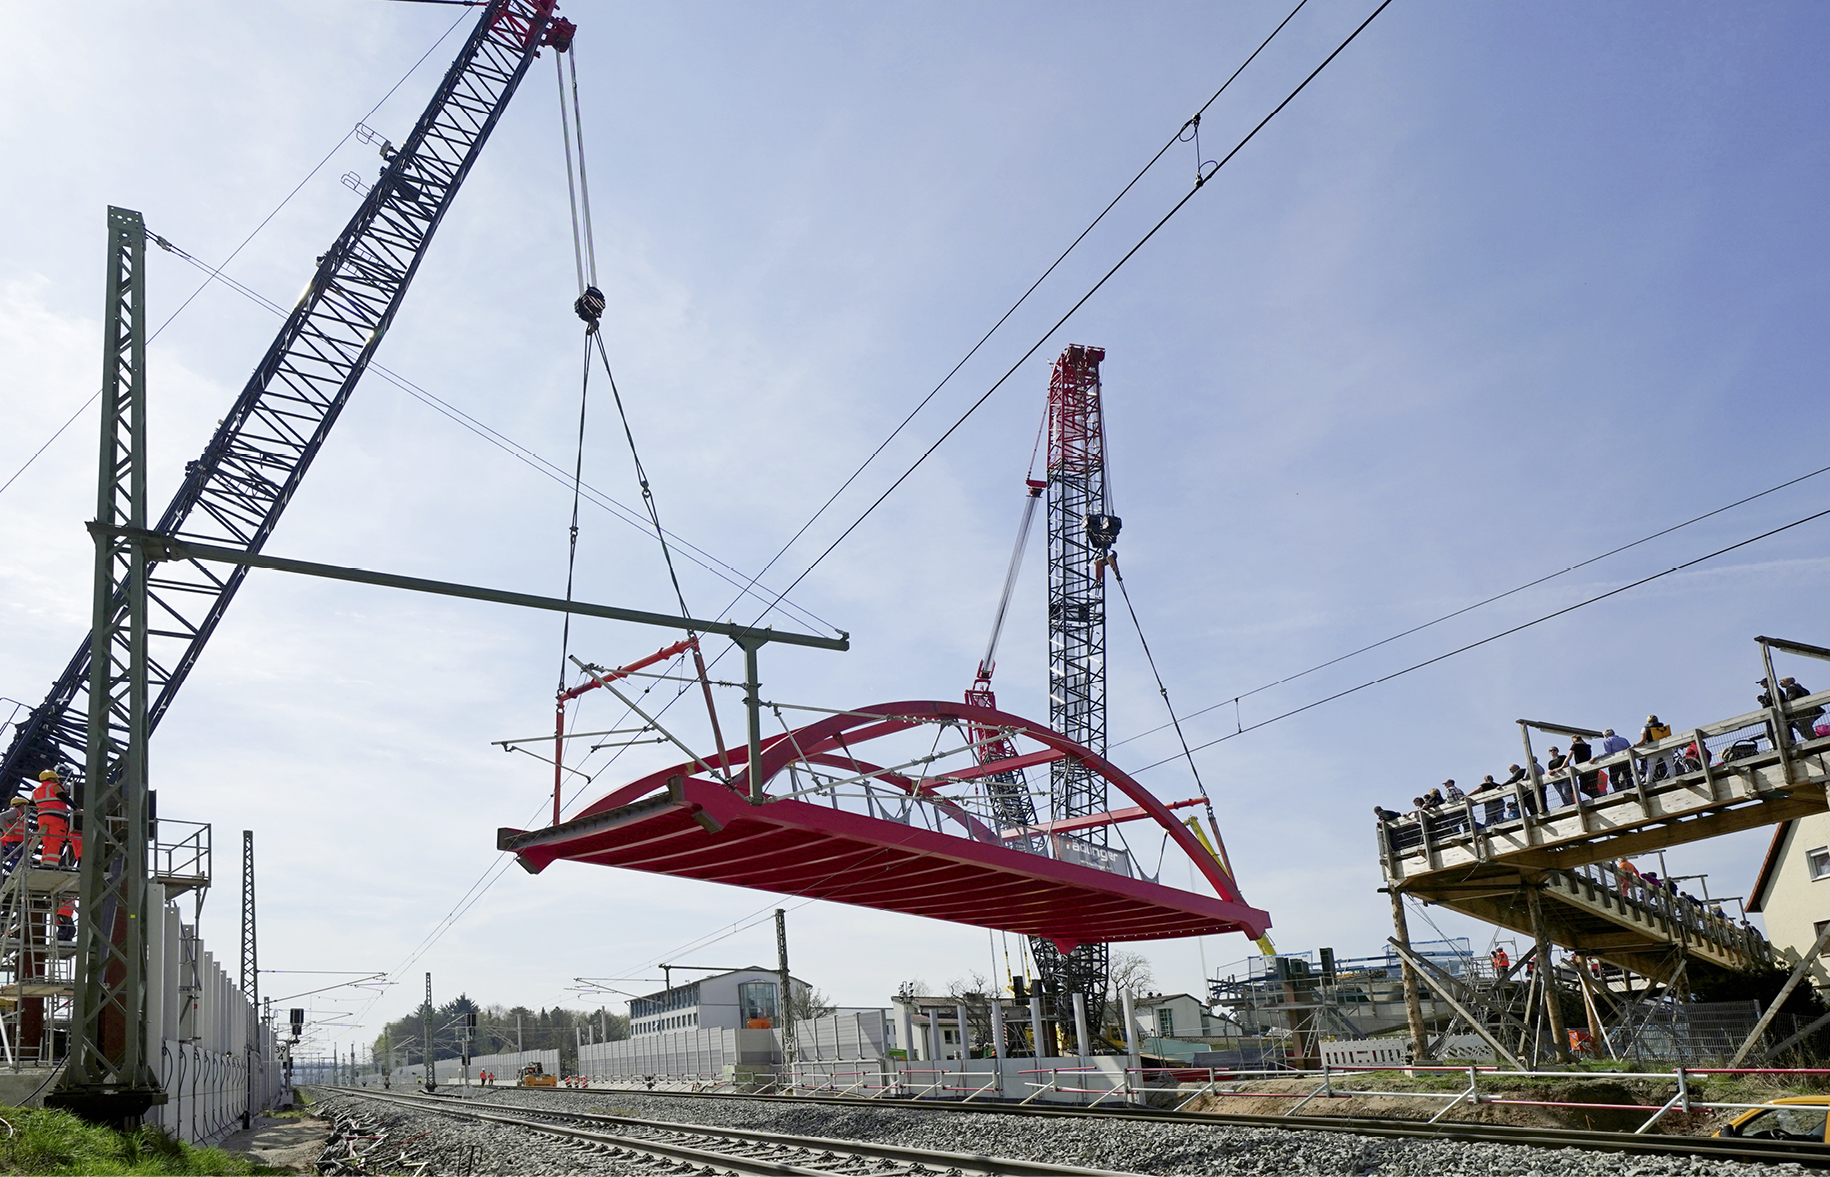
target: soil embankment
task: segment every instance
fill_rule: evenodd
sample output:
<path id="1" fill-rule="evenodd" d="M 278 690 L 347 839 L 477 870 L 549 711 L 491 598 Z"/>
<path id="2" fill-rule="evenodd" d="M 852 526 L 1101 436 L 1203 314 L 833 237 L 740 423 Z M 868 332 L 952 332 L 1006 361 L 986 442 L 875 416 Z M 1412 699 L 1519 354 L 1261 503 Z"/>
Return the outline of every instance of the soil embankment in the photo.
<path id="1" fill-rule="evenodd" d="M 1459 1102 L 1442 1120 L 1601 1131 L 1634 1131 L 1677 1093 L 1676 1079 L 1626 1078 L 1598 1071 L 1553 1079 L 1530 1079 L 1507 1084 L 1501 1076 L 1483 1077 L 1479 1103 Z M 1300 1106 L 1299 1115 L 1427 1120 L 1441 1112 L 1451 1096 L 1466 1089 L 1466 1083 L 1445 1075 L 1414 1075 L 1393 1071 L 1333 1075 L 1329 1081 L 1334 1095 L 1313 1095 L 1322 1084 L 1322 1076 L 1223 1083 L 1216 1093 L 1195 1099 L 1185 1110 L 1278 1116 Z M 1687 1082 L 1692 1101 L 1755 1104 L 1786 1095 L 1821 1094 L 1824 1089 L 1715 1077 L 1690 1077 Z M 1697 1110 L 1687 1114 L 1675 1110 L 1662 1116 L 1651 1131 L 1673 1135 L 1711 1135 L 1740 1112 Z M 1434 1098 L 1414 1098 L 1410 1093 L 1426 1094 Z M 1358 1091 L 1382 1094 L 1344 1094 Z"/>

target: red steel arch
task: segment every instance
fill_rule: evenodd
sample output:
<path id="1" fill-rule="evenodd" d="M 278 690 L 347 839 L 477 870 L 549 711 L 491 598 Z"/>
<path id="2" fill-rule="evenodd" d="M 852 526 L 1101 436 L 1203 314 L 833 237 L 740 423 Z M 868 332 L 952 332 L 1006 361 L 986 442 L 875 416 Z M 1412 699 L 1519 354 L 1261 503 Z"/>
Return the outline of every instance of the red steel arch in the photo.
<path id="1" fill-rule="evenodd" d="M 1041 724 L 992 708 L 951 701 L 915 700 L 880 704 L 831 715 L 766 740 L 761 753 L 765 801 L 751 803 L 747 767 L 739 752 L 729 753 L 730 783 L 704 773 L 691 761 L 654 772 L 608 794 L 570 820 L 537 831 L 500 830 L 497 844 L 534 873 L 561 859 L 716 881 L 1046 937 L 1069 951 L 1078 943 L 1158 939 L 1241 931 L 1256 939 L 1271 925 L 1268 914 L 1245 903 L 1236 882 L 1154 795 L 1103 757 Z M 937 791 L 1012 765 L 1010 761 L 918 778 L 863 759 L 860 749 L 875 740 L 933 722 L 1008 732 L 1043 746 L 1019 758 L 1026 766 L 1071 757 L 1117 788 L 1188 855 L 1217 894 L 1209 896 L 1012 847 L 1008 839 Z M 888 784 L 932 804 L 962 830 L 956 835 L 817 804 L 771 792 L 792 765 L 832 767 Z M 704 764 L 722 770 L 727 764 L 711 756 Z"/>

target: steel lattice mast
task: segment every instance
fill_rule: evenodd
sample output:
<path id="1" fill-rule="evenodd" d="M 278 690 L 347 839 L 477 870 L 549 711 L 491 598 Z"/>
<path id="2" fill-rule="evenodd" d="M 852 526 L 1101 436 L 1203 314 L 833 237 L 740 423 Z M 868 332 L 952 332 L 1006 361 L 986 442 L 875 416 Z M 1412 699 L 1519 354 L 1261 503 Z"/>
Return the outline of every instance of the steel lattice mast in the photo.
<path id="1" fill-rule="evenodd" d="M 249 1127 L 256 1110 L 256 1093 L 262 1089 L 258 1081 L 260 1053 L 260 1010 L 255 878 L 254 835 L 252 830 L 243 830 L 241 926 L 240 990 L 249 1003 L 250 1015 L 246 1047 L 248 1099 L 242 1118 L 244 1128 Z"/>
<path id="2" fill-rule="evenodd" d="M 1103 756 L 1106 750 L 1105 611 L 1103 565 L 1118 528 L 1108 509 L 1099 367 L 1105 350 L 1072 344 L 1055 362 L 1049 390 L 1047 492 L 1048 531 L 1049 717 L 1052 729 Z M 1084 993 L 1088 1023 L 1096 1032 L 1103 1023 L 1109 952 L 1105 944 L 1084 944 L 1063 955 L 1052 941 L 1035 939 L 1031 948 L 1043 977 L 1052 979 L 1058 1024 L 1073 1025 L 1071 994 Z M 1050 765 L 1051 818 L 1058 819 L 1101 813 L 1107 809 L 1104 781 L 1077 762 L 1062 760 Z M 1108 828 L 1103 825 L 1068 835 L 1056 835 L 1061 856 L 1082 856 L 1091 865 L 1105 865 Z"/>
<path id="3" fill-rule="evenodd" d="M 139 213 L 110 208 L 101 440 L 92 631 L 42 705 L 20 729 L 0 768 L 0 791 L 16 793 L 23 775 L 59 764 L 82 764 L 83 855 L 69 1056 L 59 1087 L 45 1100 L 96 1120 L 130 1123 L 164 1097 L 145 1036 L 149 736 L 240 586 L 246 567 L 219 574 L 201 561 L 175 560 L 156 565 L 120 531 L 146 529 L 144 263 L 147 234 Z M 391 322 L 437 225 L 541 44 L 568 45 L 573 27 L 553 17 L 553 0 L 492 0 L 404 145 L 382 148 L 389 163 L 336 243 L 321 258 L 308 288 L 158 524 L 158 531 L 258 552 L 265 543 Z"/>
<path id="4" fill-rule="evenodd" d="M 539 48 L 549 44 L 562 51 L 569 45 L 574 26 L 554 17 L 554 0 L 491 0 L 404 144 L 381 147 L 389 163 L 335 243 L 321 257 L 309 286 L 199 458 L 188 465 L 184 482 L 156 525 L 162 533 L 258 552 L 264 546 L 388 329 L 438 225 Z M 248 570 L 240 565 L 224 571 L 199 561 L 176 560 L 151 567 L 146 584 L 149 697 L 145 728 L 155 728 L 219 623 Z M 88 743 L 87 709 L 79 700 L 88 687 L 93 650 L 86 641 L 29 719 L 20 725 L 0 767 L 0 801 L 46 767 L 84 764 Z"/>
<path id="5" fill-rule="evenodd" d="M 146 395 L 144 299 L 145 230 L 140 213 L 112 207 L 108 210 L 108 255 L 97 516 L 92 526 L 95 554 L 91 646 L 82 662 L 89 681 L 84 754 L 88 784 L 83 807 L 85 845 L 79 885 L 80 902 L 69 1056 L 59 1085 L 45 1103 L 75 1110 L 91 1119 L 128 1122 L 165 1097 L 148 1056 L 144 1016 L 148 798 L 147 566 L 143 550 L 112 537 L 110 529 L 146 525 Z"/>

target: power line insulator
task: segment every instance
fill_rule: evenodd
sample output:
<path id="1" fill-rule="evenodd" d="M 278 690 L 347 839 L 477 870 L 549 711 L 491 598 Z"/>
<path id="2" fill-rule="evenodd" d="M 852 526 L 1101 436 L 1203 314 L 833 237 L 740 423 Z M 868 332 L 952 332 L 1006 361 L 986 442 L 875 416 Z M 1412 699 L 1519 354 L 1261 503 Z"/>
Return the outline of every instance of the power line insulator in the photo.
<path id="1" fill-rule="evenodd" d="M 595 330 L 607 305 L 606 298 L 598 288 L 590 286 L 575 300 L 574 309 L 579 318 Z"/>

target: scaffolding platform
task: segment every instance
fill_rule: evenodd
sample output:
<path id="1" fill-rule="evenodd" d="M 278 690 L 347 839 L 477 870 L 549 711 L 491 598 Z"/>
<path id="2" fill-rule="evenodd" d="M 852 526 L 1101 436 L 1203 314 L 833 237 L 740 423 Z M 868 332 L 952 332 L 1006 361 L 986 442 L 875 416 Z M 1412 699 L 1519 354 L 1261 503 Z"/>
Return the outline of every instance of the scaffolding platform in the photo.
<path id="1" fill-rule="evenodd" d="M 0 876 L 0 1068 L 15 1071 L 60 1066 L 68 1046 L 69 1021 L 75 990 L 75 922 L 80 906 L 80 872 L 77 868 L 41 865 L 41 835 L 34 831 L 22 845 L 16 868 Z M 168 897 L 189 892 L 200 897 L 211 881 L 211 826 L 207 823 L 163 819 L 155 824 L 147 848 L 150 881 L 163 886 Z"/>
<path id="2" fill-rule="evenodd" d="M 1047 728 L 991 708 L 937 701 L 913 701 L 848 711 L 772 738 L 762 747 L 763 783 L 789 785 L 779 793 L 754 796 L 743 773 L 719 780 L 720 760 L 685 764 L 654 773 L 601 799 L 574 819 L 538 831 L 500 830 L 497 845 L 535 873 L 562 859 L 751 887 L 1048 938 L 1066 953 L 1078 944 L 1134 941 L 1242 932 L 1255 939 L 1270 925 L 1269 915 L 1244 903 L 1232 878 L 1155 797 L 1099 756 Z M 1181 890 L 1149 878 L 1126 850 L 1077 841 L 1070 833 L 1001 828 L 982 793 L 990 774 L 975 764 L 944 773 L 926 756 L 922 775 L 861 760 L 860 749 L 873 739 L 925 730 L 937 745 L 947 729 L 1033 740 L 1043 748 L 997 765 L 1075 759 L 1130 798 L 1164 834 L 1186 850 L 1216 890 L 1214 896 Z"/>
<path id="3" fill-rule="evenodd" d="M 1484 791 L 1456 805 L 1377 824 L 1378 850 L 1387 889 L 1534 936 L 1529 893 L 1539 896 L 1551 942 L 1647 976 L 1670 975 L 1678 961 L 1735 971 L 1772 967 L 1774 950 L 1753 928 L 1667 887 L 1655 887 L 1615 865 L 1616 861 L 1829 810 L 1830 735 L 1816 735 L 1814 711 L 1830 706 L 1830 691 L 1822 691 L 1751 712 L 1699 726 L 1550 774 L 1538 771 L 1531 744 L 1532 731 L 1599 739 L 1602 733 L 1568 725 L 1519 720 L 1529 775 L 1500 792 Z M 1777 682 L 1771 658 L 1776 650 L 1830 661 L 1830 649 L 1763 637 L 1758 639 L 1767 677 Z"/>

